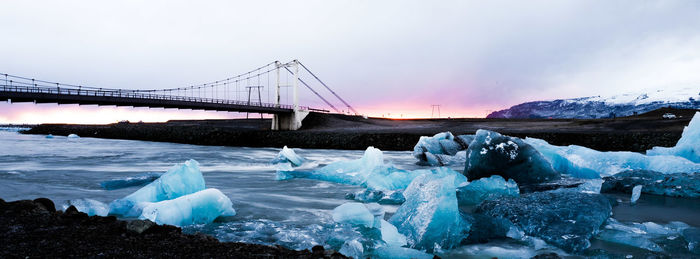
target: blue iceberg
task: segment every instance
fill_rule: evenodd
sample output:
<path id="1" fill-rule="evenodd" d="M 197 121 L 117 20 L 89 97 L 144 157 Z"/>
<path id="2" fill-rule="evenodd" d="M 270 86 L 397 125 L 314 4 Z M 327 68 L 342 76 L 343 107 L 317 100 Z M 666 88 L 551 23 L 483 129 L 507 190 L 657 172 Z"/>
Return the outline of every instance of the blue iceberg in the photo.
<path id="1" fill-rule="evenodd" d="M 601 193 L 610 193 L 615 192 L 628 193 L 632 193 L 633 187 L 639 185 L 643 186 L 641 193 L 674 197 L 695 198 L 700 198 L 700 173 L 688 173 L 664 174 L 659 172 L 646 170 L 631 170 L 623 172 L 611 176 L 605 177 L 601 189 Z"/>
<path id="2" fill-rule="evenodd" d="M 457 198 L 460 205 L 465 206 L 470 206 L 477 205 L 484 200 L 497 198 L 503 196 L 510 196 L 515 197 L 519 196 L 519 191 L 517 183 L 511 179 L 507 181 L 497 174 L 488 178 L 482 178 L 478 180 L 472 181 L 467 185 L 457 188 Z"/>
<path id="3" fill-rule="evenodd" d="M 631 204 L 635 204 L 640 197 L 641 195 L 642 187 L 644 186 L 640 185 L 638 185 L 634 187 L 633 188 L 630 200 Z"/>
<path id="4" fill-rule="evenodd" d="M 700 165 L 682 157 L 666 155 L 649 156 L 638 153 L 622 151 L 607 152 L 603 152 L 580 146 L 575 145 L 565 146 L 554 146 L 541 139 L 530 138 L 526 138 L 525 141 L 543 154 L 561 173 L 580 178 L 591 178 L 595 176 L 594 172 L 601 176 L 609 176 L 627 170 L 650 170 L 665 173 L 677 173 L 700 172 Z"/>
<path id="5" fill-rule="evenodd" d="M 382 151 L 373 147 L 368 147 L 362 158 L 356 160 L 346 161 L 340 161 L 329 164 L 319 169 L 309 172 L 298 171 L 278 170 L 277 175 L 277 180 L 285 180 L 295 178 L 306 178 L 366 187 L 372 190 L 396 190 L 405 189 L 411 182 L 415 178 L 420 175 L 429 174 L 460 174 L 451 169 L 443 167 L 430 169 L 423 169 L 410 171 L 399 169 L 390 164 L 385 164 Z"/>
<path id="6" fill-rule="evenodd" d="M 333 209 L 332 213 L 332 217 L 334 221 L 340 223 L 344 223 L 354 225 L 361 225 L 369 228 L 373 227 L 374 223 L 374 215 L 364 204 L 360 203 L 352 202 L 348 202 L 350 203 L 345 203 Z"/>
<path id="7" fill-rule="evenodd" d="M 101 187 L 106 190 L 112 190 L 130 187 L 135 186 L 141 186 L 154 181 L 158 179 L 162 174 L 160 173 L 147 173 L 132 177 L 128 177 L 121 179 L 116 179 L 104 181 L 100 183 Z"/>
<path id="8" fill-rule="evenodd" d="M 286 163 L 290 163 L 292 166 L 296 167 L 301 166 L 304 162 L 305 160 L 300 156 L 296 154 L 294 150 L 289 148 L 286 146 L 284 146 L 275 159 L 271 160 L 273 164 Z"/>
<path id="9" fill-rule="evenodd" d="M 519 197 L 504 197 L 494 200 L 488 200 L 483 202 L 476 208 L 475 213 L 497 218 L 505 218 L 520 228 L 527 235 L 537 237 L 568 252 L 580 252 L 590 246 L 590 239 L 611 214 L 612 208 L 607 198 L 599 194 L 595 194 L 566 191 L 550 191 L 524 194 Z"/>
<path id="10" fill-rule="evenodd" d="M 696 112 L 688 126 L 685 127 L 681 137 L 675 146 L 670 148 L 664 147 L 654 147 L 646 152 L 646 154 L 651 156 L 662 155 L 670 155 L 682 157 L 696 163 L 700 163 L 700 112 Z"/>
<path id="11" fill-rule="evenodd" d="M 345 196 L 346 199 L 353 200 L 365 203 L 369 203 L 374 202 L 381 204 L 391 204 L 396 205 L 404 203 L 405 199 L 401 190 L 395 190 L 385 191 L 368 189 L 364 189 L 353 193 L 347 193 Z"/>
<path id="12" fill-rule="evenodd" d="M 500 175 L 507 179 L 513 179 L 519 184 L 539 183 L 559 179 L 561 175 L 552 168 L 551 164 L 534 148 L 520 139 L 513 137 L 504 136 L 496 132 L 485 130 L 477 130 L 475 138 L 469 146 L 467 153 L 467 162 L 465 168 L 465 173 L 469 179 L 477 179 L 494 175 Z"/>
<path id="13" fill-rule="evenodd" d="M 693 228 L 686 224 L 681 222 L 673 222 L 663 225 L 652 222 L 636 223 L 622 223 L 610 218 L 597 236 L 596 239 L 643 249 L 655 252 L 663 252 L 665 247 L 672 249 L 680 247 L 688 247 L 691 252 L 692 241 L 688 240 L 689 238 L 684 235 L 687 231 L 692 231 Z M 677 237 L 684 236 L 685 240 Z"/>
<path id="14" fill-rule="evenodd" d="M 106 204 L 96 200 L 86 198 L 82 199 L 78 199 L 70 200 L 62 206 L 65 211 L 68 207 L 73 206 L 79 211 L 87 214 L 90 216 L 107 216 L 109 212 L 109 206 Z"/>
<path id="15" fill-rule="evenodd" d="M 138 203 L 151 202 L 157 202 L 174 199 L 184 195 L 191 194 L 205 189 L 205 184 L 204 179 L 199 169 L 199 163 L 194 160 L 190 160 L 182 164 L 175 165 L 159 178 L 153 182 L 145 186 L 133 193 L 121 199 L 117 199 L 109 204 L 110 210 L 109 214 L 130 217 L 135 217 L 141 214 L 140 210 L 144 207 Z"/>
<path id="16" fill-rule="evenodd" d="M 220 216 L 234 216 L 236 213 L 232 206 L 231 200 L 219 190 L 212 188 L 185 195 L 171 200 L 167 200 L 149 204 L 143 207 L 142 213 L 138 219 L 147 219 L 159 224 L 165 224 L 179 226 L 210 223 Z"/>
<path id="17" fill-rule="evenodd" d="M 461 160 L 453 158 L 461 151 L 466 149 L 473 139 L 473 135 L 461 135 L 456 137 L 450 132 L 442 132 L 431 137 L 425 136 L 421 136 L 413 150 L 413 156 L 417 158 L 421 164 L 426 164 L 434 166 L 442 166 L 455 163 Z"/>
<path id="18" fill-rule="evenodd" d="M 466 182 L 466 178 L 458 174 L 439 175 L 435 174 L 425 174 L 415 178 L 403 193 L 407 201 L 397 209 L 394 215 L 388 221 L 398 228 L 399 232 L 407 237 L 408 244 L 412 248 L 431 251 L 451 248 L 460 244 L 461 240 L 467 237 L 471 223 L 463 220 L 459 210 L 456 195 L 456 188 Z"/>

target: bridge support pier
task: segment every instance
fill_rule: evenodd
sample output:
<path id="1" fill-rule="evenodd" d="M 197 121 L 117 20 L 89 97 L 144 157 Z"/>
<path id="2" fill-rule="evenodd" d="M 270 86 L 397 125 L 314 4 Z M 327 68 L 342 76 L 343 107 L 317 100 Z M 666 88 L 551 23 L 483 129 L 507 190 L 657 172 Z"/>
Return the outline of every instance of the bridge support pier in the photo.
<path id="1" fill-rule="evenodd" d="M 296 108 L 292 113 L 284 114 L 274 114 L 272 121 L 272 130 L 297 130 L 301 128 L 303 119 L 309 114 L 309 111 L 297 110 Z"/>

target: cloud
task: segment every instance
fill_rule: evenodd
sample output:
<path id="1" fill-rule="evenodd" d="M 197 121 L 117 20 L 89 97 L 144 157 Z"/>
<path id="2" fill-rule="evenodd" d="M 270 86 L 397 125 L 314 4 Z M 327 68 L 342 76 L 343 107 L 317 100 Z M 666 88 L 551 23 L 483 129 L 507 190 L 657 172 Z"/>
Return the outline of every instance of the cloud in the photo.
<path id="1" fill-rule="evenodd" d="M 300 59 L 361 112 L 377 116 L 392 110 L 418 116 L 429 116 L 431 104 L 441 104 L 444 109 L 454 111 L 454 116 L 478 116 L 525 101 L 620 93 L 643 86 L 649 88 L 673 88 L 700 83 L 698 48 L 700 33 L 700 2 L 694 1 L 442 1 L 436 2 L 414 1 L 264 1 L 242 2 L 216 1 L 130 1 L 108 2 L 82 1 L 15 1 L 4 3 L 0 13 L 0 30 L 4 33 L 0 45 L 0 72 L 71 83 L 137 89 L 177 87 L 219 79 L 242 72 L 274 60 Z M 304 88 L 301 100 L 315 107 L 325 105 Z"/>

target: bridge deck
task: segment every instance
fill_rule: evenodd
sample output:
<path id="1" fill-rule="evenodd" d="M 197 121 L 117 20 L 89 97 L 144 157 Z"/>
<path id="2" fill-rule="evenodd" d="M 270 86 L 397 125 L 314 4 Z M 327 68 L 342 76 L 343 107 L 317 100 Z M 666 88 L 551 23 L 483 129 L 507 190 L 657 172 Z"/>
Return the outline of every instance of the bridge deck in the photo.
<path id="1" fill-rule="evenodd" d="M 124 106 L 158 108 L 172 108 L 181 109 L 204 110 L 277 114 L 287 114 L 293 112 L 293 107 L 289 105 L 279 105 L 267 103 L 251 102 L 210 98 L 152 94 L 129 90 L 118 91 L 110 90 L 72 89 L 26 86 L 0 85 L 0 101 L 47 103 L 68 104 L 98 105 Z M 301 109 L 309 109 L 307 106 Z"/>

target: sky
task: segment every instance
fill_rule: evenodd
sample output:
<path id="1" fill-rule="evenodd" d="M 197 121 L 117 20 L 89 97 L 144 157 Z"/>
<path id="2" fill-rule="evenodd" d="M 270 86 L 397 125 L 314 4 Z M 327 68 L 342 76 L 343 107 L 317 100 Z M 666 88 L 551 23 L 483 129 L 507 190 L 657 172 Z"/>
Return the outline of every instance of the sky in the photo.
<path id="1" fill-rule="evenodd" d="M 242 73 L 276 60 L 287 61 L 298 59 L 362 114 L 382 117 L 431 117 L 431 105 L 440 105 L 440 117 L 483 117 L 490 112 L 528 101 L 619 94 L 647 89 L 672 89 L 700 86 L 700 1 L 602 1 L 362 1 L 263 1 L 4 1 L 0 10 L 0 72 L 44 80 L 109 88 L 148 89 L 180 87 L 217 80 Z M 245 115 L 236 113 L 24 103 L 16 104 L 0 103 L 0 123 L 108 123 L 122 120 L 164 121 L 170 119 L 232 118 Z M 303 87 L 299 92 L 302 105 L 330 109 Z M 342 104 L 334 100 L 335 105 L 342 109 Z M 264 99 L 271 95 L 263 90 Z"/>

